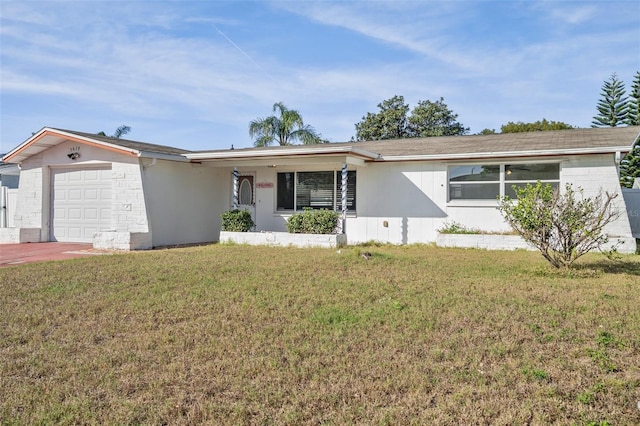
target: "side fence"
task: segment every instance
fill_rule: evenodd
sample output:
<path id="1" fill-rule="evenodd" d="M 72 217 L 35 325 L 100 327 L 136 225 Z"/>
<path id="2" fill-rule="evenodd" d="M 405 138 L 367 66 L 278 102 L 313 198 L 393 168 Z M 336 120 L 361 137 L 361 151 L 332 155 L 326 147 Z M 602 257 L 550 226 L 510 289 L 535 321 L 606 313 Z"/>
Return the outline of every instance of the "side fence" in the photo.
<path id="1" fill-rule="evenodd" d="M 5 187 L 0 187 L 0 228 L 14 227 L 14 220 L 17 196 L 18 192 L 18 188 L 12 189 Z"/>
<path id="2" fill-rule="evenodd" d="M 632 189 L 622 188 L 622 194 L 626 205 L 628 218 L 631 226 L 633 237 L 640 238 L 640 189 Z"/>

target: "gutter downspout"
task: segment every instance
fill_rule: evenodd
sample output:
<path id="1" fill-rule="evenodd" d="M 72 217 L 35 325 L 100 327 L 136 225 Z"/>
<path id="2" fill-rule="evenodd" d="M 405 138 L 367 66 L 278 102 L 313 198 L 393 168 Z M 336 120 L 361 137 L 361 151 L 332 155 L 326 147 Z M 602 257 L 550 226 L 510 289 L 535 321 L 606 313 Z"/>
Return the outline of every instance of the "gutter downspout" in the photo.
<path id="1" fill-rule="evenodd" d="M 153 167 L 157 162 L 157 158 L 153 158 L 151 162 L 151 163 L 145 165 L 144 163 L 143 166 L 143 170 L 148 169 L 146 168 Z"/>

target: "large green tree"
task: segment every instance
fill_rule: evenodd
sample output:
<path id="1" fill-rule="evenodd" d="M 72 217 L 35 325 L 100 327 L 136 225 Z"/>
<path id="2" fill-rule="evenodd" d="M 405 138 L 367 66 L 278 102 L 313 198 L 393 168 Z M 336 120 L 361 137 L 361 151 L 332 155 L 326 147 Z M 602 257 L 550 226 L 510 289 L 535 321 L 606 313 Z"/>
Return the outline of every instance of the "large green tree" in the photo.
<path id="1" fill-rule="evenodd" d="M 412 137 L 449 136 L 456 135 L 463 135 L 469 132 L 469 128 L 465 128 L 462 124 L 456 121 L 459 114 L 453 113 L 444 102 L 442 96 L 439 100 L 432 102 L 428 100 L 424 101 L 419 101 L 417 105 L 412 111 L 411 115 L 408 120 L 409 126 L 409 132 Z"/>
<path id="2" fill-rule="evenodd" d="M 621 186 L 629 188 L 633 187 L 633 184 L 636 178 L 640 178 L 640 141 L 636 141 L 632 149 L 622 160 L 620 164 L 620 182 Z"/>
<path id="3" fill-rule="evenodd" d="M 640 71 L 637 71 L 636 73 L 631 87 L 630 98 L 628 102 L 627 117 L 627 124 L 632 125 L 640 125 Z"/>
<path id="4" fill-rule="evenodd" d="M 516 122 L 518 123 L 510 122 L 501 126 L 501 133 L 515 133 L 522 132 L 543 131 L 560 130 L 573 129 L 574 127 L 568 124 L 563 122 L 549 121 L 544 118 L 543 119 L 532 123 Z"/>
<path id="5" fill-rule="evenodd" d="M 281 102 L 273 104 L 273 112 L 277 112 L 277 115 L 273 115 L 265 118 L 259 118 L 250 122 L 249 127 L 249 131 L 250 137 L 254 139 L 254 146 L 259 147 L 263 147 L 268 146 L 276 142 L 281 146 L 290 145 L 297 141 L 307 144 L 314 144 L 323 142 L 320 136 L 312 126 L 304 124 L 301 114 L 297 110 L 289 109 Z"/>
<path id="6" fill-rule="evenodd" d="M 597 104 L 598 115 L 593 117 L 592 127 L 614 127 L 626 123 L 628 106 L 625 94 L 625 87 L 623 82 L 618 79 L 616 73 L 613 73 L 609 81 L 605 81 L 602 87 L 601 93 L 601 97 Z"/>
<path id="7" fill-rule="evenodd" d="M 367 113 L 360 122 L 355 124 L 356 132 L 355 140 L 378 140 L 436 136 L 459 135 L 465 134 L 470 130 L 456 121 L 458 115 L 453 113 L 447 106 L 442 98 L 434 102 L 428 100 L 419 102 L 408 116 L 409 107 L 405 102 L 403 96 L 397 95 L 378 104 L 379 113 Z"/>
<path id="8" fill-rule="evenodd" d="M 379 113 L 367 113 L 360 122 L 355 124 L 356 130 L 356 140 L 377 140 L 405 138 L 409 136 L 407 132 L 407 114 L 409 110 L 409 106 L 405 103 L 403 96 L 395 96 L 378 104 Z"/>

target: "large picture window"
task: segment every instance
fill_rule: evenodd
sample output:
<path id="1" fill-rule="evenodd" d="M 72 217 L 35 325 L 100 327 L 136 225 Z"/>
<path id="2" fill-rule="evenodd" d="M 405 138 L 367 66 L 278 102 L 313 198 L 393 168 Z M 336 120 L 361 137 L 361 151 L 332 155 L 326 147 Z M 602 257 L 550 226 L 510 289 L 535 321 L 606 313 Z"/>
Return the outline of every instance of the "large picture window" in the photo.
<path id="1" fill-rule="evenodd" d="M 490 165 L 476 164 L 455 166 L 449 167 L 449 200 L 494 200 L 499 196 L 507 195 L 511 197 L 515 197 L 513 186 L 523 186 L 528 183 L 534 184 L 538 181 L 551 184 L 556 189 L 559 185 L 560 167 L 558 163 L 543 163 L 539 164 L 532 163 L 528 164 L 506 164 Z"/>
<path id="2" fill-rule="evenodd" d="M 305 208 L 320 209 L 341 210 L 341 171 L 315 171 L 313 172 L 286 172 L 277 174 L 277 211 L 300 211 Z M 356 211 L 356 171 L 347 171 L 347 207 L 348 211 Z"/>

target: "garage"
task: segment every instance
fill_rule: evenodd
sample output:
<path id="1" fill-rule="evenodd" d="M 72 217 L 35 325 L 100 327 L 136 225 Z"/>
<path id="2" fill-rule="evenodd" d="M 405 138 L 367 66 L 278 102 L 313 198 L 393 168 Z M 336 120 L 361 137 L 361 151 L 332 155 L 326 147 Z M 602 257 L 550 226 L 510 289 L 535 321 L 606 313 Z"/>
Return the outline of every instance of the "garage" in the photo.
<path id="1" fill-rule="evenodd" d="M 51 169 L 51 241 L 92 243 L 95 232 L 111 230 L 112 187 L 111 167 L 73 169 Z"/>

